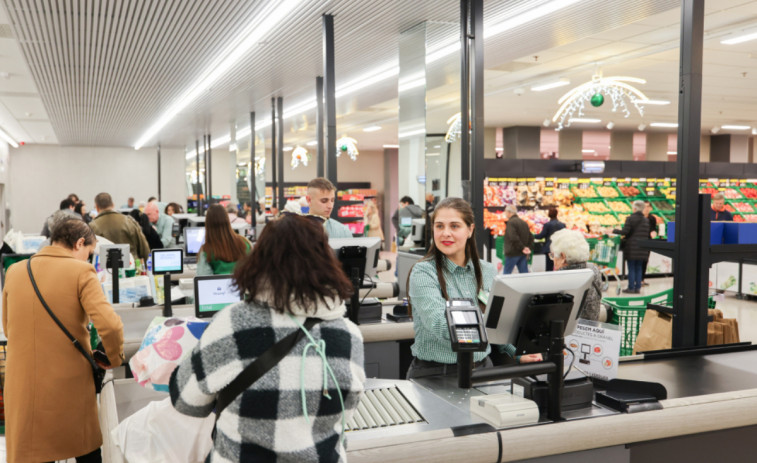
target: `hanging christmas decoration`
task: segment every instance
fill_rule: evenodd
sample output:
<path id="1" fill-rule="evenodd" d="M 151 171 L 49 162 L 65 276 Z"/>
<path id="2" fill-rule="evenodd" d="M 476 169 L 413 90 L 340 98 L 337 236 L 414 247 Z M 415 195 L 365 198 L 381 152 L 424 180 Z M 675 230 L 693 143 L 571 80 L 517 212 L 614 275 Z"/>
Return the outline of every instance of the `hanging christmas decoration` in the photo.
<path id="1" fill-rule="evenodd" d="M 600 72 L 593 76 L 591 81 L 582 84 L 563 95 L 557 102 L 561 105 L 551 121 L 557 123 L 556 131 L 570 126 L 573 118 L 584 117 L 584 112 L 587 108 L 587 103 L 596 108 L 601 107 L 607 98 L 612 104 L 612 112 L 622 111 L 626 118 L 630 116 L 632 106 L 643 116 L 643 103 L 649 99 L 644 93 L 628 83 L 646 84 L 645 79 L 623 76 L 603 77 Z"/>
<path id="2" fill-rule="evenodd" d="M 462 123 L 461 116 L 461 112 L 458 112 L 447 120 L 447 124 L 450 125 L 444 140 L 448 143 L 452 143 L 458 139 L 461 134 Z"/>
<path id="3" fill-rule="evenodd" d="M 265 161 L 266 163 L 265 157 L 255 157 L 254 168 L 254 172 L 256 176 L 258 176 L 263 175 L 263 174 L 265 170 Z"/>
<path id="4" fill-rule="evenodd" d="M 306 149 L 298 145 L 292 152 L 291 166 L 293 170 L 301 163 L 306 167 L 311 158 L 311 156 Z"/>
<path id="5" fill-rule="evenodd" d="M 337 146 L 337 150 L 336 155 L 338 157 L 343 153 L 348 154 L 350 158 L 355 162 L 359 153 L 357 146 L 357 141 L 354 139 L 346 136 L 342 136 L 342 137 L 336 141 Z"/>

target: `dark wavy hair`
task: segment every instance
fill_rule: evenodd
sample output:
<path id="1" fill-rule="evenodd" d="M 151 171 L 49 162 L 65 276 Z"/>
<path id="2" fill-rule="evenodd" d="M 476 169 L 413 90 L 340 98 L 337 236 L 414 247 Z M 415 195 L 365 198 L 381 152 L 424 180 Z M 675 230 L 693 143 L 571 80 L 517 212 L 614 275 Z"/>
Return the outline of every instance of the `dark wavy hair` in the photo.
<path id="1" fill-rule="evenodd" d="M 458 212 L 466 225 L 469 227 L 474 223 L 474 213 L 469 203 L 461 198 L 450 197 L 443 200 L 438 203 L 435 208 L 431 220 L 431 226 L 433 227 L 437 213 L 443 209 L 452 209 Z M 433 238 L 430 243 L 429 250 L 422 260 L 433 260 L 436 268 L 441 293 L 445 301 L 449 299 L 446 286 L 446 281 L 444 277 L 444 259 L 445 255 L 436 247 Z M 465 255 L 466 263 L 472 261 L 477 284 L 477 294 L 481 291 L 482 285 L 482 272 L 476 245 L 475 237 L 475 233 L 472 233 L 465 246 Z M 410 269 L 406 286 L 409 292 L 409 280 L 412 273 L 412 268 Z"/>
<path id="2" fill-rule="evenodd" d="M 319 301 L 326 303 L 326 298 L 346 300 L 352 293 L 353 288 L 334 252 L 328 243 L 328 239 L 322 224 L 302 216 L 285 214 L 265 226 L 250 255 L 236 266 L 234 274 L 236 285 L 248 301 L 262 299 L 268 301 L 274 310 L 281 313 L 292 313 L 292 303 L 301 306 L 307 312 L 316 312 Z"/>
<path id="3" fill-rule="evenodd" d="M 95 234 L 92 230 L 84 221 L 77 218 L 69 218 L 57 224 L 53 230 L 50 239 L 51 243 L 57 243 L 62 245 L 69 249 L 73 249 L 76 243 L 79 239 L 84 238 L 84 244 L 87 246 L 94 244 L 96 240 Z"/>

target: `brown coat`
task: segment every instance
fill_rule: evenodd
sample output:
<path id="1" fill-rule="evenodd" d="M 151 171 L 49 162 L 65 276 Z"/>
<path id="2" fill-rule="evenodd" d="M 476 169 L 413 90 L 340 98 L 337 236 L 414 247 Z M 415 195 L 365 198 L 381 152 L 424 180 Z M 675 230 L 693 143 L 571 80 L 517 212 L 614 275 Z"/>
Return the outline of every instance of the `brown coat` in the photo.
<path id="1" fill-rule="evenodd" d="M 102 445 L 91 366 L 48 315 L 34 292 L 27 272 L 26 261 L 11 265 L 7 273 L 3 293 L 2 323 L 8 342 L 4 398 L 5 404 L 7 462 L 35 462 L 61 460 L 86 454 Z M 74 258 L 65 250 L 52 245 L 44 248 L 33 257 L 31 267 L 39 289 L 50 308 L 82 346 L 89 350 L 89 336 L 86 328 L 89 318 L 94 322 L 112 366 L 121 365 L 123 357 L 123 328 L 121 320 L 107 301 L 92 265 Z"/>

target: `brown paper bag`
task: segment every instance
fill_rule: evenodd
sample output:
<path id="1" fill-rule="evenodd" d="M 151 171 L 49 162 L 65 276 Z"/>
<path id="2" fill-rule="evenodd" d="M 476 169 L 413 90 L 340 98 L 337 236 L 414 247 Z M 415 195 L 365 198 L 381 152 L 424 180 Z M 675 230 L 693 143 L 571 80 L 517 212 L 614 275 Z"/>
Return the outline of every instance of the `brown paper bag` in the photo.
<path id="1" fill-rule="evenodd" d="M 713 322 L 708 322 L 707 329 L 707 345 L 718 345 L 724 343 L 724 333 L 726 324 L 719 322 Z"/>
<path id="2" fill-rule="evenodd" d="M 634 355 L 638 352 L 643 352 L 655 350 L 670 349 L 672 346 L 672 316 L 651 309 L 646 311 L 633 348 Z"/>

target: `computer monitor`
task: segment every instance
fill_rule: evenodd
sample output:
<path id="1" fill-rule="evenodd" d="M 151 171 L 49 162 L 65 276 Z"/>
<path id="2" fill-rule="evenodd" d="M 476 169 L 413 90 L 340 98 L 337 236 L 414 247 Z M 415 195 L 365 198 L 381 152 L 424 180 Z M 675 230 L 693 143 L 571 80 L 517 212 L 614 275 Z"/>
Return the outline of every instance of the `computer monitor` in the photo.
<path id="1" fill-rule="evenodd" d="M 412 222 L 413 218 L 411 217 L 400 217 L 400 225 L 403 226 L 408 226 L 408 227 L 412 226 Z"/>
<path id="2" fill-rule="evenodd" d="M 229 305 L 241 301 L 242 298 L 238 290 L 234 287 L 235 283 L 231 275 L 215 275 L 211 276 L 198 276 L 194 278 L 195 312 L 195 316 L 199 318 L 208 318 Z"/>
<path id="3" fill-rule="evenodd" d="M 152 251 L 152 274 L 178 273 L 183 273 L 183 253 L 182 249 L 156 249 Z"/>
<path id="4" fill-rule="evenodd" d="M 378 263 L 378 258 L 381 241 L 380 237 L 359 237 L 357 238 L 335 238 L 329 239 L 329 244 L 334 250 L 338 257 L 343 253 L 342 248 L 359 247 L 366 247 L 364 271 L 360 278 L 361 282 L 364 276 L 372 277 L 376 275 L 376 267 Z M 346 263 L 343 257 L 339 257 L 343 264 Z"/>
<path id="5" fill-rule="evenodd" d="M 205 227 L 185 227 L 183 230 L 183 235 L 185 246 L 185 251 L 188 256 L 193 256 L 198 255 L 200 247 L 204 244 L 205 238 Z"/>
<path id="6" fill-rule="evenodd" d="M 99 264 L 101 269 L 106 268 L 108 264 L 108 260 L 107 258 L 109 249 L 121 249 L 121 258 L 119 266 L 120 268 L 124 268 L 128 267 L 130 258 L 130 248 L 129 244 L 104 244 L 100 245 Z"/>
<path id="7" fill-rule="evenodd" d="M 490 344 L 514 344 L 518 354 L 543 352 L 547 351 L 536 339 L 549 334 L 549 323 L 553 320 L 564 320 L 564 336 L 572 334 L 594 277 L 594 272 L 590 269 L 578 269 L 562 271 L 504 275 L 495 276 L 489 296 L 484 321 Z"/>

